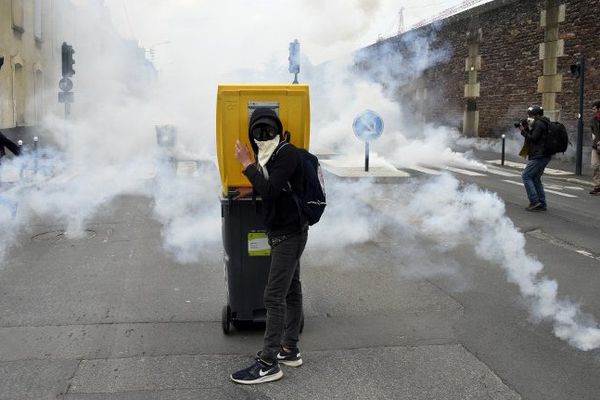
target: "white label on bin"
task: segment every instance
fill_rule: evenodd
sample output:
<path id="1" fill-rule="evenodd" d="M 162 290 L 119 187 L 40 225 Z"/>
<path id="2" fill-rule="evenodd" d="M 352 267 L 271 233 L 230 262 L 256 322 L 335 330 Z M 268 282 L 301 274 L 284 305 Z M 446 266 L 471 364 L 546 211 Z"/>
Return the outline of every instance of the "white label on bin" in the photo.
<path id="1" fill-rule="evenodd" d="M 271 252 L 271 249 L 269 245 L 268 240 L 266 233 L 260 232 L 249 232 L 248 235 L 248 256 L 270 256 Z"/>

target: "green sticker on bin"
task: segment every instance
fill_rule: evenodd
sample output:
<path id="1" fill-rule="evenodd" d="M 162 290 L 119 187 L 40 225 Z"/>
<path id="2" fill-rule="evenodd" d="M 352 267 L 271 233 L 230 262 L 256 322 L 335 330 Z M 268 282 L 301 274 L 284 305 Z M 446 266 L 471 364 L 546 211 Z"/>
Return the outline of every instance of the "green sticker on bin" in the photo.
<path id="1" fill-rule="evenodd" d="M 270 256 L 271 252 L 271 249 L 268 242 L 268 238 L 266 233 L 262 232 L 249 232 L 248 235 L 248 256 Z"/>

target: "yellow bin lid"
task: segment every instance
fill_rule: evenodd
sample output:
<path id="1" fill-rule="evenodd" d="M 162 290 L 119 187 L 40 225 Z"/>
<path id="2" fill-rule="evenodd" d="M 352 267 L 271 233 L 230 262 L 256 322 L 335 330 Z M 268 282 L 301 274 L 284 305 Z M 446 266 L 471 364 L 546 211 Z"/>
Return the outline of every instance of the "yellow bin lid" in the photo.
<path id="1" fill-rule="evenodd" d="M 242 172 L 241 166 L 234 157 L 235 142 L 239 139 L 242 144 L 246 144 L 251 149 L 248 128 L 249 121 L 253 111 L 258 107 L 269 107 L 274 109 L 283 124 L 283 130 L 291 132 L 291 143 L 300 148 L 308 149 L 310 134 L 310 117 L 309 86 L 304 84 L 271 84 L 267 85 L 247 84 L 218 85 L 216 123 L 216 133 L 217 155 L 223 191 L 224 195 L 231 189 L 242 187 L 251 187 L 250 183 Z"/>

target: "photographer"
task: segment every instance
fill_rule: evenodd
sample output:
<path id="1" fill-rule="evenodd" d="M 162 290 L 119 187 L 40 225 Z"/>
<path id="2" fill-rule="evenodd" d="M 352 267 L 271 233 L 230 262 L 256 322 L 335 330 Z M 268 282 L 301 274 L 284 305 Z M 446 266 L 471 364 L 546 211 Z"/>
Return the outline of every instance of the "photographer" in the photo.
<path id="1" fill-rule="evenodd" d="M 600 122 L 600 100 L 593 103 L 592 108 L 594 115 L 590 123 L 592 134 L 592 151 L 591 155 L 592 173 L 592 179 L 595 187 L 589 193 L 593 195 L 600 195 Z"/>
<path id="2" fill-rule="evenodd" d="M 547 155 L 545 151 L 545 140 L 550 122 L 548 118 L 544 117 L 542 107 L 534 105 L 527 109 L 528 116 L 527 120 L 522 120 L 518 125 L 522 135 L 525 139 L 523 148 L 519 154 L 527 156 L 528 160 L 527 164 L 522 174 L 523 181 L 530 204 L 526 208 L 527 211 L 547 211 L 547 206 L 544 189 L 541 178 L 546 167 L 551 160 L 551 156 Z"/>

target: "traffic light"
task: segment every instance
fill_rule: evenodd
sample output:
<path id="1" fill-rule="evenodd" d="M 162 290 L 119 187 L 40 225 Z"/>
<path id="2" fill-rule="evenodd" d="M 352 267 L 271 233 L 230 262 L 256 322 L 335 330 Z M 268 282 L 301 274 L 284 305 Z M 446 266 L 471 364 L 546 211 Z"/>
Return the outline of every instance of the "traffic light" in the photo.
<path id="1" fill-rule="evenodd" d="M 300 44 L 297 39 L 289 44 L 289 58 L 288 56 L 289 64 L 289 72 L 291 73 L 298 74 L 300 71 Z"/>
<path id="2" fill-rule="evenodd" d="M 75 63 L 73 56 L 75 52 L 72 47 L 65 42 L 63 42 L 61 50 L 62 58 L 62 77 L 72 77 L 75 73 L 73 66 Z"/>
<path id="3" fill-rule="evenodd" d="M 582 68 L 581 64 L 582 63 L 578 62 L 575 64 L 570 65 L 570 70 L 573 77 L 577 79 L 578 78 L 581 76 Z"/>

